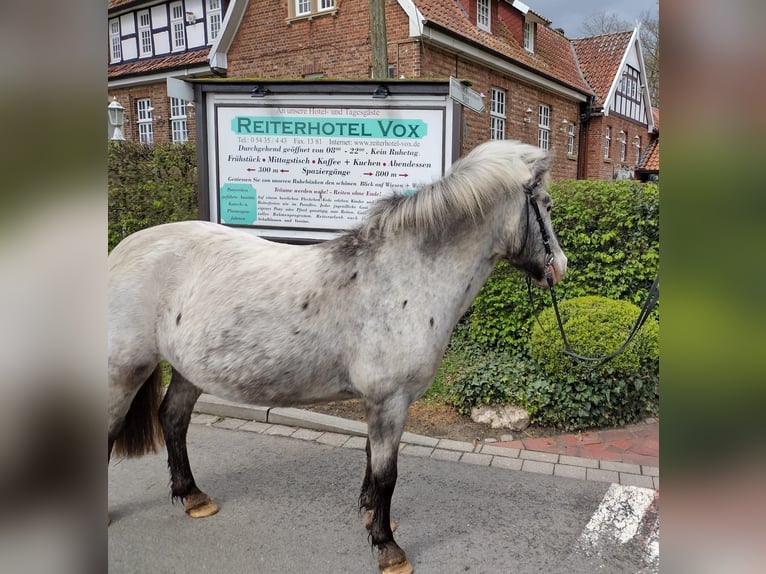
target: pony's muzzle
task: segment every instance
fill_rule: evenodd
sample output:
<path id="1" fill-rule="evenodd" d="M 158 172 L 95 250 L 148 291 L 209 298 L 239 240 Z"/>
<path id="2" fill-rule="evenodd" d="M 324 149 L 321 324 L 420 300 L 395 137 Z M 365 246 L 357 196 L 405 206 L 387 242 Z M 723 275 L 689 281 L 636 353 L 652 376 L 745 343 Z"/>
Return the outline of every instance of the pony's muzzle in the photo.
<path id="1" fill-rule="evenodd" d="M 567 257 L 562 253 L 557 256 L 554 256 L 550 262 L 545 267 L 545 280 L 543 285 L 541 282 L 541 286 L 546 287 L 551 286 L 561 280 L 565 275 L 567 267 Z"/>

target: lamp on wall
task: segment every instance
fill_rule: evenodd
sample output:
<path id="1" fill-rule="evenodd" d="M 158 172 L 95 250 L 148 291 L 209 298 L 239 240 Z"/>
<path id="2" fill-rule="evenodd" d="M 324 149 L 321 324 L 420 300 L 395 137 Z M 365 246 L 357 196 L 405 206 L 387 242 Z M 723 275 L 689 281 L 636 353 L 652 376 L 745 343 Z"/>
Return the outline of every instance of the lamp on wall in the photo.
<path id="1" fill-rule="evenodd" d="M 272 92 L 266 86 L 257 85 L 251 90 L 251 97 L 264 97 Z"/>
<path id="2" fill-rule="evenodd" d="M 532 108 L 530 107 L 528 107 L 525 112 L 525 118 L 522 120 L 526 123 L 530 123 L 530 117 L 533 112 Z"/>
<path id="3" fill-rule="evenodd" d="M 633 139 L 633 145 L 637 147 L 640 147 L 640 137 L 639 135 L 635 135 Z"/>
<path id="4" fill-rule="evenodd" d="M 190 25 L 196 23 L 197 18 L 195 13 L 191 11 L 186 11 L 185 13 L 186 23 Z"/>
<path id="5" fill-rule="evenodd" d="M 384 99 L 386 98 L 391 94 L 387 86 L 381 84 L 372 92 L 372 97 L 376 99 Z"/>
<path id="6" fill-rule="evenodd" d="M 113 128 L 109 139 L 112 141 L 124 141 L 125 139 L 122 131 L 122 127 L 124 123 L 125 109 L 117 100 L 115 96 L 108 106 L 108 118 L 110 123 Z"/>
<path id="7" fill-rule="evenodd" d="M 626 133 L 624 130 L 620 130 L 619 135 L 619 141 L 622 143 L 626 143 Z"/>

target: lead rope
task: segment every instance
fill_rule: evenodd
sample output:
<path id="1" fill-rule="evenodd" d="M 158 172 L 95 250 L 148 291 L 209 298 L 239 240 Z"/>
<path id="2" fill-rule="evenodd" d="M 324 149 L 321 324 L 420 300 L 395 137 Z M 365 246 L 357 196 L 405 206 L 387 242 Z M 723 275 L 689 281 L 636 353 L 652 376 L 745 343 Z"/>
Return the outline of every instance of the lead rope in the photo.
<path id="1" fill-rule="evenodd" d="M 567 339 L 558 307 L 557 300 L 550 275 L 546 273 L 557 324 L 564 346 L 564 353 L 580 363 L 591 363 L 595 365 L 606 363 L 624 351 L 644 324 L 659 300 L 659 273 L 655 278 L 639 314 L 625 342 L 612 352 L 607 355 L 599 357 L 589 357 L 581 355 L 573 351 Z M 530 303 L 533 305 L 531 286 L 531 280 L 527 276 L 527 284 Z M 539 314 L 534 314 L 538 324 L 545 334 L 551 336 L 539 320 Z"/>
<path id="2" fill-rule="evenodd" d="M 659 274 L 657 274 L 649 291 L 645 302 L 634 325 L 625 342 L 610 354 L 600 357 L 588 357 L 578 354 L 572 350 L 567 339 L 561 318 L 553 285 L 553 276 L 551 270 L 553 259 L 549 236 L 547 232 L 537 203 L 533 194 L 534 188 L 540 183 L 537 179 L 523 188 L 533 208 L 540 229 L 546 255 L 545 264 L 545 275 L 551 296 L 558 327 L 564 346 L 563 352 L 578 362 L 585 363 L 594 363 L 594 366 L 605 363 L 620 354 L 632 340 L 643 325 L 658 302 L 659 296 L 658 286 L 659 282 Z M 531 286 L 531 278 L 527 275 L 526 279 L 530 304 L 534 310 Z M 550 336 L 548 332 L 543 326 L 539 319 L 539 314 L 534 314 L 538 324 L 545 334 Z"/>

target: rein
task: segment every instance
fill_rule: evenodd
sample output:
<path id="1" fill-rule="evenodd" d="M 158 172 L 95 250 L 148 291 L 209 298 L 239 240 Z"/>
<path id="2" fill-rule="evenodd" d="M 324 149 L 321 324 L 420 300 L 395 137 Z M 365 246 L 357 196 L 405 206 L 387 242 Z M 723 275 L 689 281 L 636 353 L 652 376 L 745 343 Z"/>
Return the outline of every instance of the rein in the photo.
<path id="1" fill-rule="evenodd" d="M 596 364 L 605 363 L 622 353 L 627 346 L 633 339 L 645 322 L 659 300 L 659 273 L 655 278 L 649 291 L 645 302 L 625 342 L 612 352 L 600 357 L 589 357 L 578 354 L 572 350 L 567 339 L 559 311 L 553 283 L 553 274 L 551 269 L 553 261 L 553 256 L 550 244 L 550 238 L 545 228 L 541 213 L 533 192 L 540 182 L 539 178 L 524 187 L 524 191 L 527 195 L 536 217 L 540 230 L 545 252 L 545 276 L 550 292 L 558 327 L 564 346 L 564 353 L 580 363 L 592 363 Z M 531 278 L 527 275 L 526 279 L 530 304 L 533 306 L 531 283 Z M 543 332 L 548 333 L 539 320 L 537 313 L 535 317 Z"/>

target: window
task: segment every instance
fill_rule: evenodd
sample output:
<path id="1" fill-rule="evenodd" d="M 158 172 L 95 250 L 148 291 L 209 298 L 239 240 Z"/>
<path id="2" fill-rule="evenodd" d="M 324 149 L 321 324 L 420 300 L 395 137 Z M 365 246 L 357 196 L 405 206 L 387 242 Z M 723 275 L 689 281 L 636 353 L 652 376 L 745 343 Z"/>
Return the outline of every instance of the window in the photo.
<path id="1" fill-rule="evenodd" d="M 171 22 L 172 51 L 184 50 L 186 46 L 185 41 L 185 13 L 182 2 L 178 2 L 170 4 Z"/>
<path id="2" fill-rule="evenodd" d="M 218 36 L 220 32 L 222 20 L 221 7 L 221 0 L 207 0 L 207 18 L 206 16 L 208 39 L 208 43 L 212 43 Z"/>
<path id="3" fill-rule="evenodd" d="M 109 22 L 110 44 L 110 62 L 117 62 L 121 61 L 122 57 L 121 45 L 120 28 L 119 19 L 114 19 Z"/>
<path id="4" fill-rule="evenodd" d="M 335 10 L 335 0 L 291 0 L 289 3 L 289 18 L 295 18 L 309 16 L 320 13 L 331 11 Z"/>
<path id="5" fill-rule="evenodd" d="M 297 0 L 296 5 L 296 15 L 300 15 L 309 14 L 311 11 L 311 4 L 310 0 Z"/>
<path id="6" fill-rule="evenodd" d="M 490 7 L 490 0 L 477 0 L 477 14 L 476 18 L 478 27 L 488 32 L 491 32 Z"/>
<path id="7" fill-rule="evenodd" d="M 610 157 L 611 132 L 611 127 L 607 126 L 605 129 L 604 152 L 604 159 L 609 159 Z"/>
<path id="8" fill-rule="evenodd" d="M 538 147 L 544 150 L 548 150 L 550 142 L 550 106 L 541 103 L 539 107 L 538 142 Z"/>
<path id="9" fill-rule="evenodd" d="M 149 98 L 136 99 L 137 113 L 137 119 L 139 138 L 139 142 L 147 144 L 153 144 L 153 131 L 151 99 Z"/>
<path id="10" fill-rule="evenodd" d="M 529 52 L 534 52 L 534 45 L 535 23 L 529 21 L 525 21 L 524 26 L 524 48 Z"/>
<path id="11" fill-rule="evenodd" d="M 641 137 L 637 134 L 634 139 L 634 144 L 636 147 L 636 155 L 635 164 L 638 165 L 640 160 L 641 148 Z"/>
<path id="12" fill-rule="evenodd" d="M 152 36 L 150 14 L 148 10 L 138 13 L 138 26 L 140 50 L 140 56 L 152 56 Z"/>
<path id="13" fill-rule="evenodd" d="M 171 135 L 173 143 L 183 143 L 188 141 L 188 129 L 186 109 L 186 104 L 184 99 L 170 97 L 170 111 L 171 115 L 170 119 L 171 123 Z"/>
<path id="14" fill-rule="evenodd" d="M 568 126 L 567 139 L 567 155 L 574 155 L 575 133 L 575 128 L 574 124 L 570 122 Z"/>
<path id="15" fill-rule="evenodd" d="M 627 149 L 627 133 L 621 130 L 620 135 L 620 145 L 621 143 L 620 152 L 620 162 L 624 163 L 626 161 Z"/>
<path id="16" fill-rule="evenodd" d="M 498 88 L 491 88 L 490 113 L 490 139 L 495 140 L 500 140 L 505 139 L 506 107 L 506 91 Z"/>

